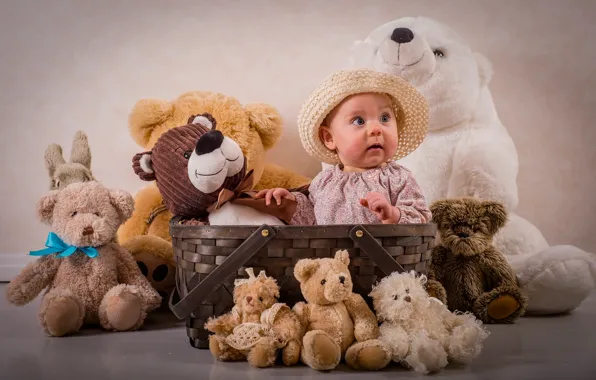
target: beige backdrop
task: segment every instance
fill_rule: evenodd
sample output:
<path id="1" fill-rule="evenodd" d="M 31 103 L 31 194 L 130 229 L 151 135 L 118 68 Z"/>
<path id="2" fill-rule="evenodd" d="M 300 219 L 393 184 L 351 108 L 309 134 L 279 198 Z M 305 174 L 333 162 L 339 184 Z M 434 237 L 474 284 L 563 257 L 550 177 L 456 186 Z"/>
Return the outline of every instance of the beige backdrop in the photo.
<path id="1" fill-rule="evenodd" d="M 520 162 L 520 214 L 537 224 L 551 244 L 573 244 L 596 253 L 596 195 L 594 173 L 596 132 L 595 25 L 596 1 L 494 1 L 419 1 L 376 0 L 340 1 L 295 0 L 183 1 L 115 1 L 13 0 L 0 6 L 0 115 L 2 143 L 0 261 L 43 247 L 48 229 L 35 219 L 35 204 L 49 186 L 42 156 L 48 143 L 62 143 L 68 156 L 73 133 L 81 127 L 88 133 L 92 149 L 94 174 L 109 186 L 122 188 L 133 193 L 147 184 L 137 179 L 131 169 L 131 156 L 140 151 L 127 132 L 127 115 L 134 102 L 142 97 L 172 98 L 187 90 L 212 90 L 234 95 L 243 102 L 266 101 L 278 107 L 287 121 L 282 140 L 269 154 L 270 160 L 311 176 L 320 171 L 320 164 L 303 153 L 295 128 L 295 118 L 301 103 L 313 86 L 333 70 L 343 66 L 352 40 L 365 37 L 377 25 L 403 16 L 422 15 L 436 18 L 453 26 L 494 63 L 495 74 L 491 86 L 502 119 L 517 145 Z"/>

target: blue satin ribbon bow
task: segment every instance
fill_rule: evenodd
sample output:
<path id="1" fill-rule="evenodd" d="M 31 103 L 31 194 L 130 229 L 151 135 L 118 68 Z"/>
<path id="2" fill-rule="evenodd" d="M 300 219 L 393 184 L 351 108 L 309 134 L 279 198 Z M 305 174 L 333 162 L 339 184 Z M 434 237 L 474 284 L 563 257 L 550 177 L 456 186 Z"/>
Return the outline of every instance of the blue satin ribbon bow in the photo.
<path id="1" fill-rule="evenodd" d="M 84 253 L 91 258 L 95 258 L 98 254 L 97 248 L 91 247 L 79 247 L 67 244 L 62 240 L 54 233 L 50 232 L 46 241 L 45 246 L 49 248 L 30 252 L 29 255 L 34 256 L 44 256 L 60 252 L 60 253 L 57 257 L 61 258 L 70 256 L 78 250 L 82 251 Z"/>

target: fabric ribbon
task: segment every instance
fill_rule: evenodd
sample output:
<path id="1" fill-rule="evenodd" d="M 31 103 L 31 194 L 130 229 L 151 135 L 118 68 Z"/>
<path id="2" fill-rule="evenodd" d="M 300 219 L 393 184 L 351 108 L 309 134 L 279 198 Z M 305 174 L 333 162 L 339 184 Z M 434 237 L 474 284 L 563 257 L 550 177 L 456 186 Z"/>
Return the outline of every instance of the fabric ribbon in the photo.
<path id="1" fill-rule="evenodd" d="M 82 251 L 85 254 L 91 258 L 94 258 L 98 256 L 98 252 L 96 248 L 92 247 L 80 247 L 67 244 L 54 233 L 50 232 L 46 241 L 45 245 L 47 248 L 40 250 L 30 252 L 29 255 L 34 256 L 45 256 L 61 252 L 57 257 L 61 258 L 70 256 L 78 250 Z"/>
<path id="2" fill-rule="evenodd" d="M 252 190 L 254 183 L 254 170 L 251 169 L 244 177 L 234 190 L 231 190 L 223 188 L 219 193 L 217 201 L 208 207 L 207 210 L 210 213 L 220 208 L 227 202 L 232 201 L 236 199 L 243 193 Z"/>
<path id="3" fill-rule="evenodd" d="M 296 210 L 297 203 L 284 198 L 279 206 L 274 200 L 270 205 L 265 205 L 265 198 L 256 198 L 257 191 L 252 190 L 254 183 L 254 170 L 251 169 L 245 176 L 239 184 L 234 190 L 222 189 L 219 193 L 217 201 L 208 207 L 206 211 L 210 213 L 222 207 L 225 203 L 230 202 L 234 204 L 247 206 L 278 218 L 287 224 L 291 221 L 292 217 Z"/>

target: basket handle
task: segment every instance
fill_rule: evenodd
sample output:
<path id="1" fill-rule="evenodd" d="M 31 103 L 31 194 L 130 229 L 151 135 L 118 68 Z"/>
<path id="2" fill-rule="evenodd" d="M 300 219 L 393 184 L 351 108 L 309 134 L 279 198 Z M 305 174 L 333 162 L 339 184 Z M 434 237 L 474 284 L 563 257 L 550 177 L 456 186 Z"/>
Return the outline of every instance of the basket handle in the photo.
<path id="1" fill-rule="evenodd" d="M 349 236 L 376 264 L 387 276 L 394 272 L 405 272 L 405 270 L 375 239 L 362 225 L 357 225 L 350 230 Z"/>
<path id="2" fill-rule="evenodd" d="M 186 317 L 192 313 L 202 301 L 220 285 L 222 280 L 232 273 L 237 271 L 267 243 L 271 239 L 275 236 L 275 231 L 265 223 L 256 230 L 214 270 L 192 290 L 176 304 L 172 302 L 178 286 L 170 295 L 169 300 L 169 308 L 177 318 L 182 319 Z"/>

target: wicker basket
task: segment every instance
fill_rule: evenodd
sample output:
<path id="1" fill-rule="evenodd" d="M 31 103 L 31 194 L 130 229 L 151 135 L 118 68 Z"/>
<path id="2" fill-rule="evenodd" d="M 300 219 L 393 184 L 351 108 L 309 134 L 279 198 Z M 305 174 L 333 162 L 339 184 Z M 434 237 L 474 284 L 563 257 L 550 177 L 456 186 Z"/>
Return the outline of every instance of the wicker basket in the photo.
<path id="1" fill-rule="evenodd" d="M 208 332 L 202 328 L 208 317 L 220 315 L 230 310 L 234 304 L 232 297 L 235 279 L 246 276 L 244 269 L 252 266 L 257 274 L 259 270 L 265 270 L 267 275 L 275 277 L 281 289 L 280 301 L 292 305 L 296 302 L 303 300 L 299 284 L 293 275 L 294 263 L 303 258 L 332 257 L 338 249 L 346 249 L 350 254 L 350 268 L 355 292 L 359 293 L 370 303 L 368 294 L 376 281 L 395 271 L 413 270 L 425 275 L 436 233 L 436 224 L 297 226 L 197 226 L 179 224 L 181 219 L 174 217 L 169 224 L 177 266 L 176 289 L 170 297 L 169 307 L 179 319 L 186 318 L 187 334 L 192 346 L 198 348 L 208 348 Z"/>

